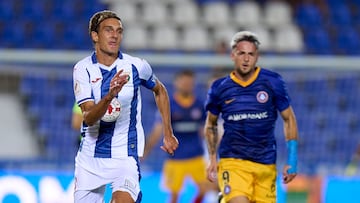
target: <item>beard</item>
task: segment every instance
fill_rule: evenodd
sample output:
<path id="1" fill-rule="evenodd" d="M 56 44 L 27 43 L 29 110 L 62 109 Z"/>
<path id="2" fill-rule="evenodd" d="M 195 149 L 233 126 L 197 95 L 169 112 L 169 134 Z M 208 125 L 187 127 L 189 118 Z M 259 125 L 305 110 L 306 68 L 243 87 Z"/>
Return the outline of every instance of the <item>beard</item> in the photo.
<path id="1" fill-rule="evenodd" d="M 248 78 L 252 75 L 256 68 L 257 67 L 250 68 L 245 70 L 240 67 L 239 67 L 235 69 L 236 73 L 241 77 L 244 78 Z"/>
<path id="2" fill-rule="evenodd" d="M 111 50 L 108 50 L 100 48 L 100 51 L 104 54 L 110 56 L 112 56 L 117 57 L 118 55 L 119 50 L 115 51 Z"/>

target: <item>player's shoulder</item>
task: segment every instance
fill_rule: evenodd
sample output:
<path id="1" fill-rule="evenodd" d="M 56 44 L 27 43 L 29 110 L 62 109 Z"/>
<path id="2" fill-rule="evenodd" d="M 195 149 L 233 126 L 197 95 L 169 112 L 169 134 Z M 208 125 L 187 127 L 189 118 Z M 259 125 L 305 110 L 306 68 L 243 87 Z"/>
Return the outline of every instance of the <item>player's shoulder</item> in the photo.
<path id="1" fill-rule="evenodd" d="M 144 63 L 148 64 L 147 63 L 147 61 L 139 57 L 135 56 L 125 53 L 121 53 L 122 57 L 123 60 L 127 61 L 132 64 L 133 64 L 137 67 L 139 66 L 143 66 Z"/>
<path id="2" fill-rule="evenodd" d="M 282 76 L 279 73 L 269 69 L 263 68 L 261 68 L 260 72 L 260 76 L 265 78 L 271 81 L 273 81 L 282 80 Z"/>
<path id="3" fill-rule="evenodd" d="M 261 69 L 260 74 L 261 80 L 265 81 L 275 89 L 277 89 L 281 87 L 284 87 L 285 83 L 285 82 L 282 77 L 279 73 L 268 69 Z"/>
<path id="4" fill-rule="evenodd" d="M 265 68 L 261 68 L 260 74 L 266 77 L 271 77 L 275 78 L 280 77 L 280 74 L 279 73 L 269 69 Z"/>
<path id="5" fill-rule="evenodd" d="M 224 90 L 224 89 L 228 88 L 229 85 L 231 85 L 231 83 L 229 83 L 230 76 L 228 75 L 219 78 L 213 81 L 213 82 L 210 88 L 208 93 L 210 93 L 214 95 L 220 95 Z"/>
<path id="6" fill-rule="evenodd" d="M 90 54 L 89 56 L 87 56 L 80 60 L 74 65 L 74 69 L 85 68 L 92 64 L 92 58 Z"/>
<path id="7" fill-rule="evenodd" d="M 217 88 L 225 83 L 229 77 L 229 75 L 225 76 L 219 78 L 215 80 L 214 81 L 212 84 L 212 85 L 213 88 Z"/>

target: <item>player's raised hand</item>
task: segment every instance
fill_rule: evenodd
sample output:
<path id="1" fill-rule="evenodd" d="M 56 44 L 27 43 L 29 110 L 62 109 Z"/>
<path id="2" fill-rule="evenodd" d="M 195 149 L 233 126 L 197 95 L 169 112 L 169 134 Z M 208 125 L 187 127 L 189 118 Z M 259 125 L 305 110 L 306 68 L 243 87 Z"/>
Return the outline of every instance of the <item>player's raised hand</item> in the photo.
<path id="1" fill-rule="evenodd" d="M 114 97 L 120 92 L 122 88 L 128 81 L 129 74 L 121 74 L 123 73 L 123 69 L 122 69 L 116 73 L 112 79 L 110 83 L 110 87 L 109 92 L 110 93 L 112 97 Z"/>
<path id="2" fill-rule="evenodd" d="M 290 165 L 286 165 L 285 167 L 284 165 L 283 172 L 283 182 L 286 184 L 290 182 L 295 178 L 297 174 L 295 173 L 289 173 L 289 169 L 292 167 Z"/>
<path id="3" fill-rule="evenodd" d="M 164 136 L 163 142 L 163 146 L 160 147 L 162 150 L 169 154 L 173 156 L 179 144 L 179 143 L 176 137 L 172 134 L 170 135 Z"/>

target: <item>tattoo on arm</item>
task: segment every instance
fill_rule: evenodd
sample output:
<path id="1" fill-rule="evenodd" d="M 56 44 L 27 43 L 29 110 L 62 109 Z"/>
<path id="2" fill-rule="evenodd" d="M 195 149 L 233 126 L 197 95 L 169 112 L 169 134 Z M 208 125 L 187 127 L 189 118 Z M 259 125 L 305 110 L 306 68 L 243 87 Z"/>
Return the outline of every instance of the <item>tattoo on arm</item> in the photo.
<path id="1" fill-rule="evenodd" d="M 210 155 L 214 155 L 216 152 L 218 140 L 218 130 L 217 126 L 212 126 L 207 128 L 207 144 L 208 150 Z"/>

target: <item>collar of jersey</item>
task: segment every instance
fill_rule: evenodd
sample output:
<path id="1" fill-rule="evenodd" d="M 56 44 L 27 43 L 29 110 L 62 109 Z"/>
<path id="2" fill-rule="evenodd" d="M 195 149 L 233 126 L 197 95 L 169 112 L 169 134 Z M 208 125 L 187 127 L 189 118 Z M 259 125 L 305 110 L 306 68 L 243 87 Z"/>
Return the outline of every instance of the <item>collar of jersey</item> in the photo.
<path id="1" fill-rule="evenodd" d="M 97 61 L 96 55 L 96 52 L 93 52 L 92 57 L 91 55 L 92 61 L 93 64 L 99 63 Z M 120 59 L 123 59 L 123 56 L 121 52 L 119 50 L 118 54 L 118 58 Z"/>
<path id="2" fill-rule="evenodd" d="M 246 87 L 253 83 L 257 78 L 259 74 L 261 68 L 259 67 L 257 67 L 254 73 L 249 79 L 250 80 L 244 81 L 243 81 L 239 79 L 235 76 L 235 72 L 233 70 L 230 74 L 230 78 L 236 83 L 243 87 Z"/>
<path id="3" fill-rule="evenodd" d="M 194 102 L 195 101 L 195 97 L 192 96 L 187 98 L 184 97 L 179 94 L 174 93 L 174 95 L 173 96 L 175 101 L 181 106 L 185 108 L 187 108 L 191 106 Z"/>

